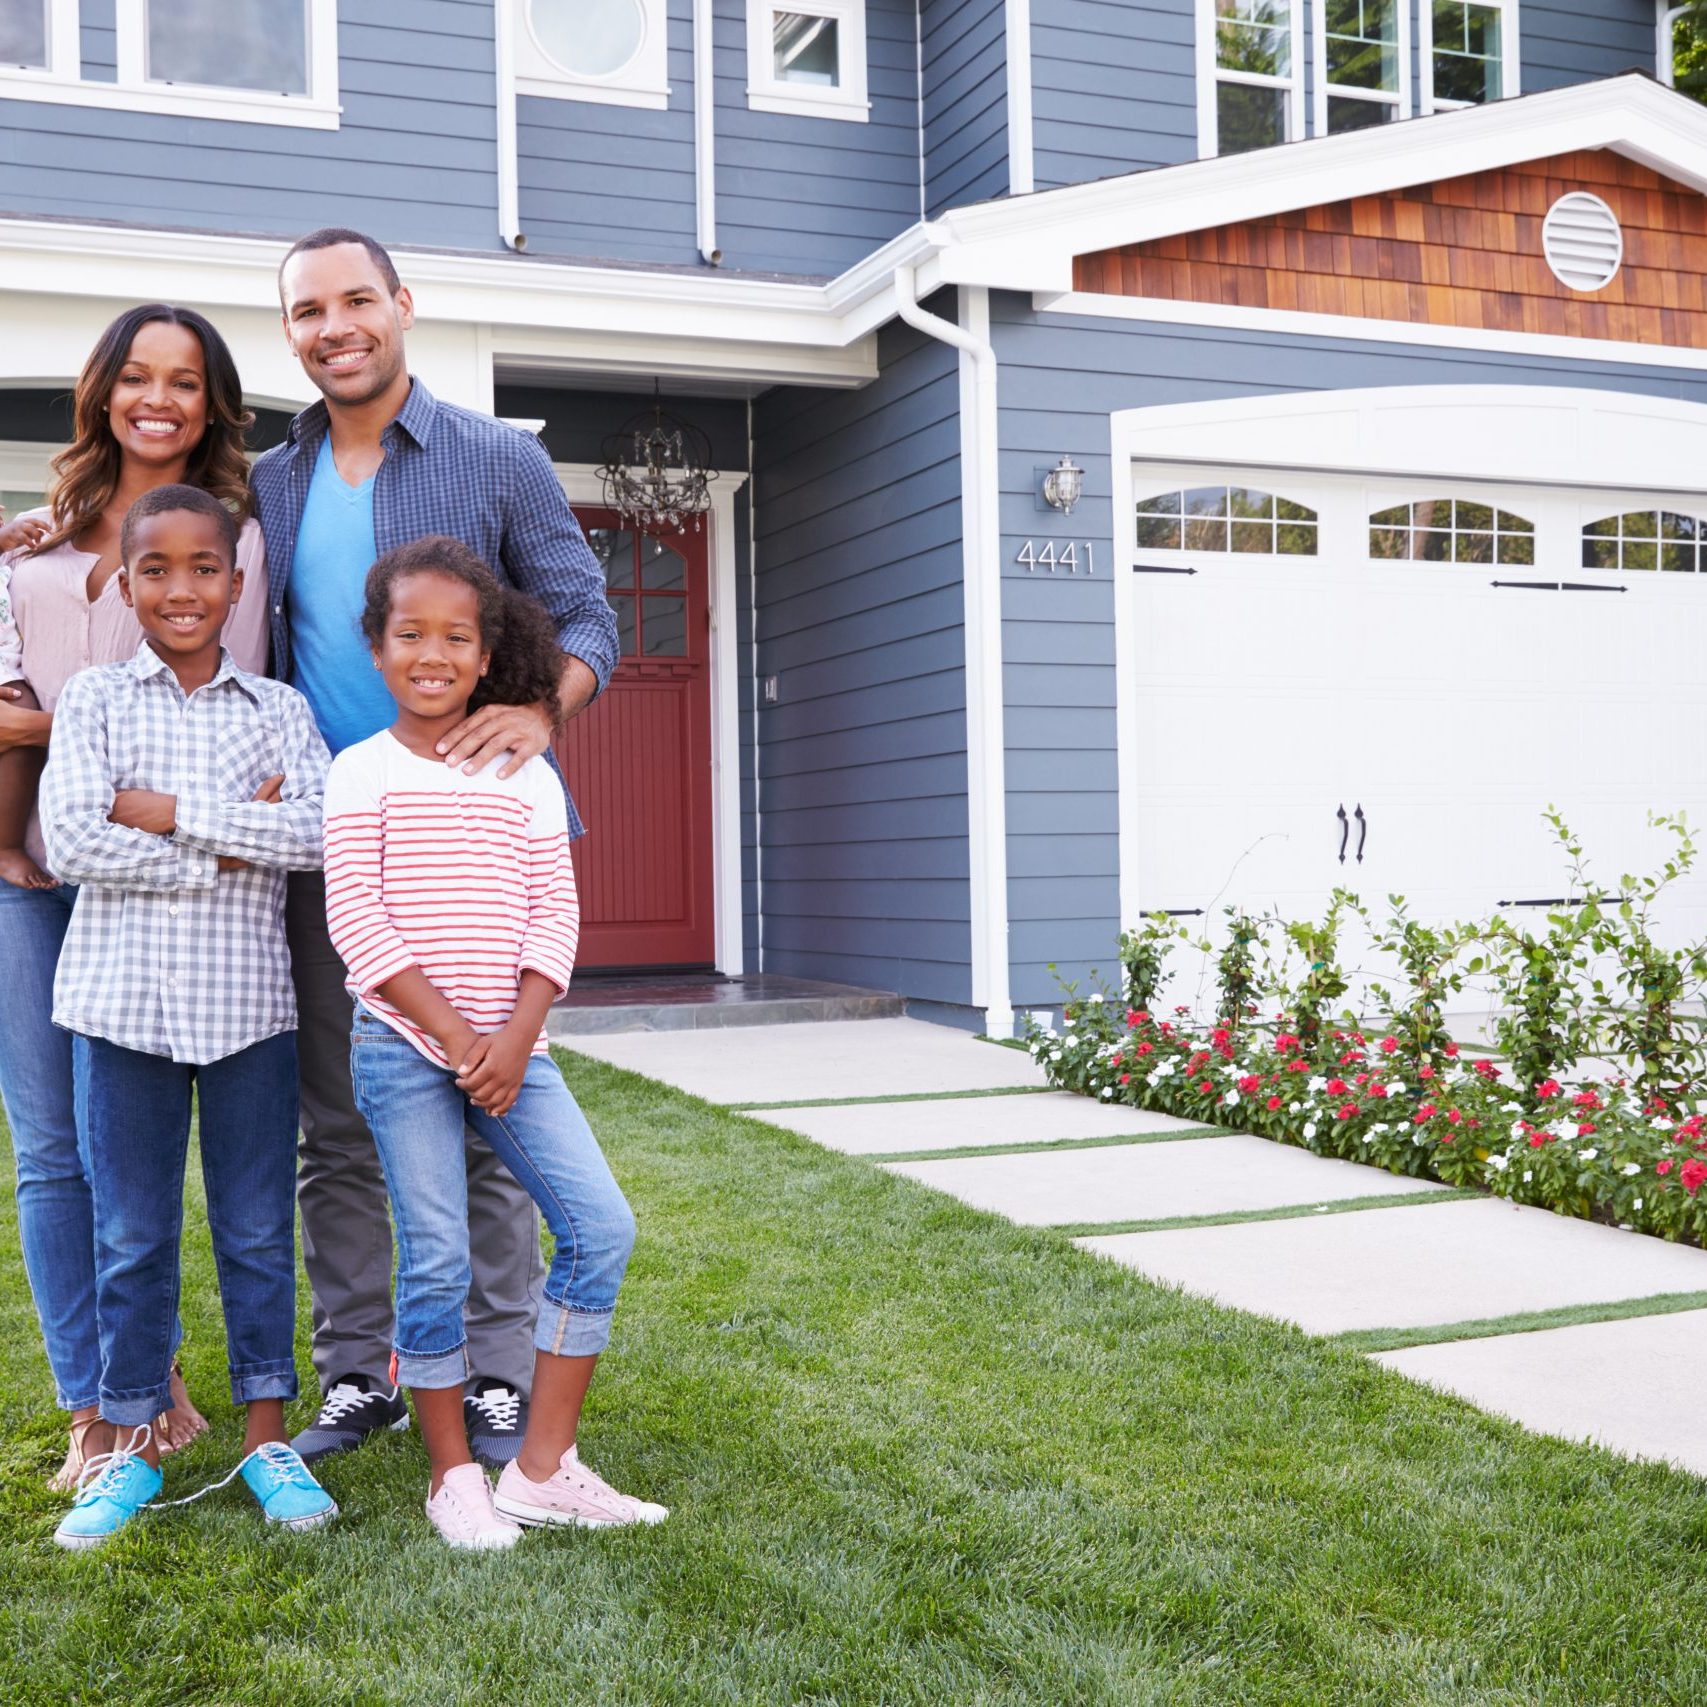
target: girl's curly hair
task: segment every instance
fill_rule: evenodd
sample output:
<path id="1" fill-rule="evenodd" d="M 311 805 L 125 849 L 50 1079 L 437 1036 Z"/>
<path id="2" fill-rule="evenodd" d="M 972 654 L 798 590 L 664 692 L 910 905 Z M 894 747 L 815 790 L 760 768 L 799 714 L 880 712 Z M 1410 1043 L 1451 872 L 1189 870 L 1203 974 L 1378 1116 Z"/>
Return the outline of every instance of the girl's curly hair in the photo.
<path id="1" fill-rule="evenodd" d="M 556 727 L 560 721 L 558 693 L 564 658 L 552 619 L 535 599 L 499 581 L 489 566 L 464 543 L 443 535 L 430 535 L 404 544 L 383 555 L 368 571 L 360 631 L 375 649 L 381 645 L 396 583 L 419 574 L 435 574 L 467 584 L 476 593 L 481 644 L 490 654 L 490 667 L 469 698 L 470 711 L 489 704 L 542 704 Z"/>

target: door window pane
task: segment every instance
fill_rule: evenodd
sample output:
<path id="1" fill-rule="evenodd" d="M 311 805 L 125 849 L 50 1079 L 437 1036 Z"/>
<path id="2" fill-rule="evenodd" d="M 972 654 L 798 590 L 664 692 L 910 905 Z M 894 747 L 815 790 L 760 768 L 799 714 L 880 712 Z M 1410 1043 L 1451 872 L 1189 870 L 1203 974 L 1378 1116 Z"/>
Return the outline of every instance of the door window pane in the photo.
<path id="1" fill-rule="evenodd" d="M 1433 77 L 1435 97 L 1448 102 L 1477 103 L 1501 98 L 1503 91 L 1502 21 L 1499 8 L 1466 0 L 1433 0 Z"/>
<path id="2" fill-rule="evenodd" d="M 639 51 L 645 35 L 645 17 L 640 0 L 530 0 L 527 16 L 533 34 L 544 51 L 568 72 L 585 77 L 610 76 L 626 67 Z"/>
<path id="3" fill-rule="evenodd" d="M 0 0 L 0 65 L 46 69 L 48 62 L 47 0 Z"/>
<path id="4" fill-rule="evenodd" d="M 624 657 L 634 656 L 638 652 L 636 606 L 638 601 L 636 595 L 619 593 L 611 595 L 610 602 L 616 617 L 619 641 L 619 654 Z"/>
<path id="5" fill-rule="evenodd" d="M 1534 525 L 1529 519 L 1475 500 L 1433 499 L 1381 509 L 1370 515 L 1370 555 L 1372 559 L 1522 565 L 1534 562 Z"/>
<path id="6" fill-rule="evenodd" d="M 1221 81 L 1217 89 L 1219 151 L 1225 155 L 1283 143 L 1286 139 L 1286 109 L 1289 93 L 1286 89 Z"/>
<path id="7" fill-rule="evenodd" d="M 773 18 L 773 70 L 778 82 L 834 87 L 840 84 L 838 25 L 836 19 L 778 10 Z"/>
<path id="8" fill-rule="evenodd" d="M 685 587 L 685 563 L 681 555 L 661 540 L 647 538 L 642 540 L 640 551 L 640 585 L 647 590 L 679 590 Z"/>
<path id="9" fill-rule="evenodd" d="M 686 599 L 679 597 L 653 597 L 644 600 L 643 621 L 644 653 L 650 657 L 686 655 Z"/>
<path id="10" fill-rule="evenodd" d="M 634 544 L 635 536 L 626 530 L 594 528 L 585 531 L 588 543 L 603 570 L 607 586 L 613 588 L 632 588 L 635 584 Z"/>
<path id="11" fill-rule="evenodd" d="M 147 0 L 146 75 L 150 81 L 205 85 L 298 95 L 308 94 L 308 0 Z"/>

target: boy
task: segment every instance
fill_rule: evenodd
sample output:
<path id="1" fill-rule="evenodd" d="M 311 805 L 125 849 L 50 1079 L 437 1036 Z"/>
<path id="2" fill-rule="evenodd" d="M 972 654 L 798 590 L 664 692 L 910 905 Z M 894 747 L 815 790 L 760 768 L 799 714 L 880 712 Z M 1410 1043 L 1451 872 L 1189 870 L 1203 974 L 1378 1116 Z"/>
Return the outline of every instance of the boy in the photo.
<path id="1" fill-rule="evenodd" d="M 224 623 L 243 586 L 231 513 L 201 490 L 173 484 L 145 493 L 125 515 L 119 584 L 146 637 L 133 660 L 77 674 L 60 696 L 40 800 L 50 867 L 82 889 L 56 973 L 53 1020 L 86 1042 L 86 1138 L 94 1204 L 102 1418 L 88 1445 L 106 1458 L 54 1536 L 63 1547 L 103 1543 L 161 1490 L 158 1446 L 146 1425 L 167 1406 L 192 1087 L 199 1091 L 201 1163 L 225 1316 L 233 1400 L 248 1407 L 242 1474 L 270 1522 L 307 1529 L 338 1510 L 287 1443 L 283 1403 L 296 1395 L 293 1181 L 297 1124 L 295 1005 L 283 925 L 284 871 L 320 865 L 325 750 L 304 700 L 288 686 L 241 671 L 220 644 Z"/>

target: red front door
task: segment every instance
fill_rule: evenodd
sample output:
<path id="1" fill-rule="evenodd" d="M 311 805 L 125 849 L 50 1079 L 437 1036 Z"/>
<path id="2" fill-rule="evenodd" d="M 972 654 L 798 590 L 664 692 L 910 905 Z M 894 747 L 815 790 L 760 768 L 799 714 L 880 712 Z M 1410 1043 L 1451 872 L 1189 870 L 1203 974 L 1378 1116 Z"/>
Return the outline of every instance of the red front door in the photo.
<path id="1" fill-rule="evenodd" d="M 707 533 L 644 535 L 625 527 L 615 512 L 578 506 L 577 514 L 603 569 L 620 636 L 620 662 L 603 695 L 567 726 L 559 742 L 558 752 L 588 833 L 572 847 L 583 917 L 578 963 L 585 968 L 710 965 L 714 958 Z"/>

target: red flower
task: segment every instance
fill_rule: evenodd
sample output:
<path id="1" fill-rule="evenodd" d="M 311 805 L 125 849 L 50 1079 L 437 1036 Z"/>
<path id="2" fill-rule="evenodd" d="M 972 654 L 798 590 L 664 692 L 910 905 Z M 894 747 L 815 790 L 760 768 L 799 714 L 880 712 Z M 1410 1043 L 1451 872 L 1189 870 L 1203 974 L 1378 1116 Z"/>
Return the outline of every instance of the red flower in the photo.
<path id="1" fill-rule="evenodd" d="M 1683 1164 L 1680 1175 L 1685 1191 L 1692 1197 L 1699 1191 L 1703 1183 L 1707 1181 L 1707 1163 L 1693 1159 Z"/>
<path id="2" fill-rule="evenodd" d="M 1562 1088 L 1556 1079 L 1550 1078 L 1535 1085 L 1535 1093 L 1539 1098 L 1546 1099 L 1559 1095 Z"/>
<path id="3" fill-rule="evenodd" d="M 1127 1012 L 1126 1022 L 1130 1030 L 1149 1023 L 1149 1015 L 1141 1010 L 1132 1009 Z"/>
<path id="4" fill-rule="evenodd" d="M 1359 1111 L 1359 1105 L 1353 1100 L 1343 1105 L 1337 1112 L 1337 1119 L 1347 1120 L 1355 1116 Z"/>
<path id="5" fill-rule="evenodd" d="M 1282 1032 L 1277 1034 L 1275 1041 L 1275 1047 L 1278 1052 L 1284 1054 L 1296 1049 L 1300 1043 L 1296 1035 Z"/>
<path id="6" fill-rule="evenodd" d="M 1266 1106 L 1269 1111 L 1278 1111 L 1282 1106 L 1282 1099 L 1278 1096 L 1271 1096 L 1267 1099 Z"/>
<path id="7" fill-rule="evenodd" d="M 1260 1087 L 1262 1083 L 1261 1077 L 1256 1075 L 1247 1075 L 1238 1080 L 1238 1087 L 1241 1093 L 1248 1095 L 1255 1093 Z"/>
<path id="8" fill-rule="evenodd" d="M 1328 1082 L 1326 1089 L 1331 1096 L 1346 1096 L 1349 1092 L 1349 1088 L 1344 1080 L 1336 1077 Z"/>
<path id="9" fill-rule="evenodd" d="M 1672 1170 L 1674 1166 L 1673 1160 L 1669 1159 L 1660 1160 L 1656 1165 L 1656 1174 L 1663 1176 L 1668 1175 Z"/>
<path id="10" fill-rule="evenodd" d="M 1584 1122 L 1578 1123 L 1577 1130 L 1578 1137 L 1585 1137 L 1594 1133 L 1597 1129 L 1596 1125 L 1592 1122 Z"/>
<path id="11" fill-rule="evenodd" d="M 1130 1074 L 1126 1073 L 1122 1073 L 1119 1078 L 1119 1082 L 1124 1085 L 1130 1083 Z"/>
<path id="12" fill-rule="evenodd" d="M 1419 1068 L 1419 1077 L 1425 1080 L 1430 1080 L 1436 1076 L 1436 1071 L 1431 1065 L 1424 1065 Z"/>
<path id="13" fill-rule="evenodd" d="M 1213 1090 L 1212 1082 L 1208 1080 L 1203 1080 L 1199 1086 L 1200 1091 L 1207 1094 Z"/>
<path id="14" fill-rule="evenodd" d="M 1379 1099 L 1385 1099 L 1388 1094 L 1386 1087 L 1378 1083 L 1368 1086 L 1368 1094 Z"/>
<path id="15" fill-rule="evenodd" d="M 1530 1148 L 1541 1148 L 1548 1140 L 1547 1134 L 1539 1132 L 1531 1132 L 1529 1139 Z"/>
<path id="16" fill-rule="evenodd" d="M 1139 1055 L 1147 1055 L 1154 1052 L 1154 1045 L 1148 1042 L 1138 1044 L 1136 1052 Z"/>
<path id="17" fill-rule="evenodd" d="M 1594 1089 L 1588 1089 L 1577 1094 L 1572 1100 L 1574 1106 L 1585 1109 L 1596 1110 L 1602 1106 L 1601 1101 Z"/>
<path id="18" fill-rule="evenodd" d="M 1396 1038 L 1390 1036 L 1383 1039 L 1380 1047 L 1384 1054 L 1391 1055 L 1397 1052 L 1399 1045 Z"/>
<path id="19" fill-rule="evenodd" d="M 1459 1045 L 1455 1042 L 1448 1042 L 1444 1047 L 1444 1053 L 1450 1058 L 1456 1058 L 1459 1053 Z"/>
<path id="20" fill-rule="evenodd" d="M 1363 1072 L 1355 1076 L 1354 1082 L 1360 1086 L 1364 1086 L 1369 1083 L 1371 1076 L 1368 1072 Z"/>
<path id="21" fill-rule="evenodd" d="M 1288 1070 L 1295 1073 L 1308 1072 L 1310 1066 L 1309 1062 L 1303 1059 L 1293 1060 L 1288 1065 Z"/>
<path id="22" fill-rule="evenodd" d="M 1461 1112 L 1455 1108 L 1448 1111 L 1447 1120 L 1453 1125 L 1459 1124 L 1463 1118 Z"/>

